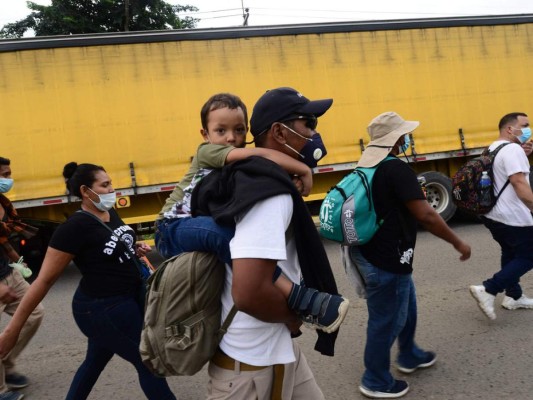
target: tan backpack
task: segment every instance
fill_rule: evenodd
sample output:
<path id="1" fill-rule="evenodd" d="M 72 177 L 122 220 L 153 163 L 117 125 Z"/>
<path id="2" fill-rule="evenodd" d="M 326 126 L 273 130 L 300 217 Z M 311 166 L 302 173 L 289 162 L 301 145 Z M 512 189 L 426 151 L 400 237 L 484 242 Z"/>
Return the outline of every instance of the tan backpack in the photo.
<path id="1" fill-rule="evenodd" d="M 172 376 L 193 375 L 201 369 L 213 356 L 220 341 L 236 312 L 235 306 L 221 326 L 221 295 L 224 284 L 225 267 L 213 253 L 191 252 L 170 258 L 157 268 L 148 281 L 144 325 L 141 336 L 140 352 L 143 363 L 157 376 Z"/>

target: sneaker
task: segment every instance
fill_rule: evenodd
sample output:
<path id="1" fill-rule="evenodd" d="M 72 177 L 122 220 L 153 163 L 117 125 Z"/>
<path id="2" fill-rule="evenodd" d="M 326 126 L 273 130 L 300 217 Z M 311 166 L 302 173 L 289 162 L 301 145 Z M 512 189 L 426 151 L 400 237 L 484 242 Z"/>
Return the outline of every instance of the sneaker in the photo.
<path id="1" fill-rule="evenodd" d="M 8 391 L 9 392 L 1 393 L 0 396 L 0 400 L 19 400 L 24 398 L 24 394 L 18 392 Z"/>
<path id="2" fill-rule="evenodd" d="M 294 289 L 298 291 L 297 295 L 293 297 L 295 300 L 291 309 L 296 311 L 306 326 L 313 329 L 318 329 L 328 333 L 336 331 L 343 321 L 347 313 L 349 304 L 348 300 L 339 295 L 332 295 L 327 293 L 319 292 L 315 289 L 305 287 L 298 285 L 294 285 Z M 291 307 L 292 300 L 288 302 Z"/>
<path id="3" fill-rule="evenodd" d="M 533 299 L 529 298 L 524 295 L 522 295 L 519 299 L 515 300 L 509 296 L 505 296 L 503 301 L 502 302 L 501 306 L 509 310 L 514 310 L 522 308 L 529 309 L 533 309 Z"/>
<path id="4" fill-rule="evenodd" d="M 436 353 L 428 351 L 430 352 L 426 352 L 425 356 L 422 362 L 419 364 L 410 368 L 403 366 L 398 362 L 396 366 L 398 370 L 406 374 L 409 374 L 420 368 L 427 368 L 432 366 L 436 363 L 437 359 Z"/>
<path id="5" fill-rule="evenodd" d="M 484 285 L 473 285 L 469 287 L 472 297 L 477 300 L 479 307 L 482 311 L 489 319 L 494 320 L 496 319 L 496 315 L 494 310 L 494 306 L 495 296 L 486 292 Z"/>
<path id="6" fill-rule="evenodd" d="M 386 391 L 375 391 L 368 389 L 362 385 L 359 388 L 360 392 L 367 397 L 381 399 L 398 398 L 403 396 L 409 391 L 409 387 L 408 383 L 402 380 L 396 380 L 392 388 Z"/>
<path id="7" fill-rule="evenodd" d="M 9 374 L 6 374 L 5 379 L 6 385 L 11 389 L 20 389 L 25 387 L 28 386 L 29 382 L 27 377 L 21 374 L 17 373 L 13 373 Z M 1 396 L 0 399 L 1 400 Z"/>

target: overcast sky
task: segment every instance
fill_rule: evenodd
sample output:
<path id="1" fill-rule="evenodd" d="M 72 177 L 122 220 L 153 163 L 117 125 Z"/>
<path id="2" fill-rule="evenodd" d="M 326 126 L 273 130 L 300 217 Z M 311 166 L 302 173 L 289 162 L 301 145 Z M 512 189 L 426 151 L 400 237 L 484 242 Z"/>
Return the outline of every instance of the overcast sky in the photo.
<path id="1" fill-rule="evenodd" d="M 243 6 L 250 9 L 249 25 L 265 25 L 316 22 L 367 20 L 378 19 L 424 18 L 446 16 L 495 15 L 504 14 L 522 14 L 533 13 L 533 0 L 447 0 L 443 1 L 427 0 L 374 0 L 370 1 L 352 0 L 291 0 L 223 0 L 166 0 L 170 3 L 196 6 L 200 11 L 190 15 L 201 19 L 198 28 L 204 28 L 243 25 Z M 29 14 L 26 4 L 26 0 L 0 0 L 0 27 L 7 23 L 15 21 L 24 17 Z M 51 4 L 50 0 L 32 0 L 39 4 Z"/>

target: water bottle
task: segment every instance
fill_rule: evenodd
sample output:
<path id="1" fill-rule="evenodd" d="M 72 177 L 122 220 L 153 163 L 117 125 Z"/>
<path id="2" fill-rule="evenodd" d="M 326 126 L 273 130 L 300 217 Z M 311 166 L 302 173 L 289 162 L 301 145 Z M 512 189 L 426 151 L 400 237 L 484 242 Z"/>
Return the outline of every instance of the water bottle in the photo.
<path id="1" fill-rule="evenodd" d="M 491 204 L 491 195 L 490 191 L 492 190 L 492 183 L 487 171 L 483 171 L 482 174 L 480 182 L 480 205 L 484 207 L 490 206 Z"/>

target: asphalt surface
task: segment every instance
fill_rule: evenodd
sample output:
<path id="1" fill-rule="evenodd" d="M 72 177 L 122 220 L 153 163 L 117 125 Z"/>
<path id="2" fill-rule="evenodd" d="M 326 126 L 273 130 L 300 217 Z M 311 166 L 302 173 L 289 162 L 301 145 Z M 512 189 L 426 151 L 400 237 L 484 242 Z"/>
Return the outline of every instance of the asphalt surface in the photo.
<path id="1" fill-rule="evenodd" d="M 462 263 L 451 246 L 425 232 L 420 232 L 415 259 L 414 277 L 417 288 L 419 313 L 417 339 L 419 345 L 438 354 L 438 362 L 431 368 L 418 371 L 408 376 L 394 371 L 397 377 L 409 381 L 411 388 L 405 399 L 478 399 L 491 400 L 502 399 L 525 400 L 533 399 L 532 367 L 533 363 L 533 310 L 508 311 L 500 308 L 501 294 L 497 299 L 497 320 L 490 321 L 482 315 L 468 292 L 468 285 L 479 284 L 499 268 L 499 248 L 482 225 L 454 222 L 451 226 L 473 246 L 473 258 Z M 64 399 L 74 373 L 84 357 L 85 339 L 78 330 L 71 315 L 70 302 L 79 278 L 77 269 L 73 266 L 68 268 L 44 301 L 46 313 L 42 327 L 20 358 L 19 369 L 31 379 L 31 385 L 22 390 L 27 399 L 51 400 Z M 307 329 L 298 340 L 327 399 L 338 400 L 365 398 L 357 391 L 363 368 L 363 355 L 367 315 L 365 301 L 357 298 L 345 278 L 340 262 L 338 247 L 328 241 L 326 246 L 341 292 L 351 300 L 350 311 L 339 333 L 335 357 L 322 356 L 313 350 L 316 333 Z M 116 356 L 104 371 L 93 390 L 90 399 L 131 400 L 144 399 L 133 367 Z M 192 377 L 169 377 L 169 383 L 178 399 L 200 400 L 205 398 L 206 369 Z M 528 274 L 522 281 L 525 292 L 533 296 L 533 274 Z M 8 318 L 2 315 L 1 328 Z M 161 259 L 154 253 L 153 258 L 156 262 Z"/>

